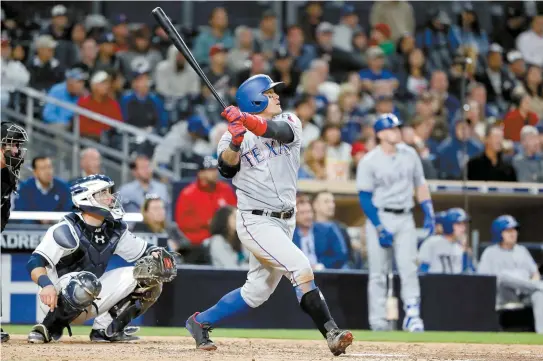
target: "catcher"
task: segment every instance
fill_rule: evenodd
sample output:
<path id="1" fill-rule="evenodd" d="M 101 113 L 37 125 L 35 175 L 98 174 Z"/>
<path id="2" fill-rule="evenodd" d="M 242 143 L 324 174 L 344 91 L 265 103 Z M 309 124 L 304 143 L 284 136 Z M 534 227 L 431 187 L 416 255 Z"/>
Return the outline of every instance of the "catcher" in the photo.
<path id="1" fill-rule="evenodd" d="M 124 213 L 119 198 L 110 192 L 115 182 L 105 175 L 93 175 L 77 180 L 71 188 L 73 204 L 80 211 L 66 215 L 63 220 L 49 228 L 42 240 L 30 258 L 27 267 L 33 281 L 39 285 L 40 307 L 47 313 L 42 322 L 34 326 L 28 336 L 29 343 L 46 343 L 60 340 L 66 327 L 71 337 L 70 324 L 79 324 L 95 317 L 90 337 L 92 342 L 125 342 L 136 341 L 140 338 L 134 335 L 138 328 L 126 326 L 134 319 L 143 313 L 156 302 L 162 291 L 162 283 L 172 281 L 177 273 L 175 259 L 169 252 L 146 242 L 132 234 L 121 219 Z M 117 254 L 129 262 L 136 261 L 135 266 L 120 268 L 105 272 L 112 254 Z"/>

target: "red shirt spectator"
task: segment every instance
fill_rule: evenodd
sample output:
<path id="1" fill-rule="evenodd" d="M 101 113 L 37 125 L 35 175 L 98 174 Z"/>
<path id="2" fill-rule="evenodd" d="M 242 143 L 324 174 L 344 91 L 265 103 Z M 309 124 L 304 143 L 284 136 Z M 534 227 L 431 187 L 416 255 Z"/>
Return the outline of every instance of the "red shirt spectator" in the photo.
<path id="1" fill-rule="evenodd" d="M 207 238 L 211 236 L 209 228 L 210 223 L 216 211 L 220 208 L 227 205 L 235 206 L 237 201 L 234 191 L 227 183 L 218 181 L 217 161 L 213 158 L 208 156 L 200 159 L 200 166 L 196 181 L 192 183 L 182 190 L 176 203 L 175 220 L 179 227 L 191 242 L 196 245 L 200 244 Z"/>
<path id="2" fill-rule="evenodd" d="M 515 109 L 510 111 L 505 115 L 504 122 L 504 132 L 505 138 L 516 142 L 520 142 L 520 137 L 521 129 L 526 125 L 530 125 L 534 126 L 538 123 L 538 119 L 537 115 L 533 112 L 529 111 L 531 98 L 530 96 L 526 94 L 521 97 L 518 105 Z"/>
<path id="3" fill-rule="evenodd" d="M 121 121 L 123 121 L 121 110 L 119 103 L 108 95 L 110 91 L 110 86 L 111 86 L 109 77 L 105 71 L 98 71 L 91 79 L 91 94 L 79 99 L 78 104 L 81 107 L 108 117 Z M 100 139 L 100 135 L 103 131 L 110 130 L 110 126 L 96 121 L 84 116 L 80 116 L 80 134 L 84 136 L 96 139 Z"/>

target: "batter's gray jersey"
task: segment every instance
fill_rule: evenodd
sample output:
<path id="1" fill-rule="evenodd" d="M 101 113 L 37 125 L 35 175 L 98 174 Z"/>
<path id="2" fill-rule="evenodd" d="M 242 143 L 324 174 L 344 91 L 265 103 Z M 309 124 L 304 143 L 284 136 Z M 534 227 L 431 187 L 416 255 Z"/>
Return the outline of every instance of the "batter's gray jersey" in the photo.
<path id="1" fill-rule="evenodd" d="M 358 164 L 356 180 L 358 191 L 362 191 L 373 192 L 373 204 L 378 208 L 389 208 L 400 209 L 413 208 L 414 204 L 414 188 L 426 183 L 421 161 L 416 151 L 411 147 L 402 143 L 397 145 L 397 152 L 391 155 L 384 153 L 380 146 L 378 146 L 367 154 Z"/>
<path id="2" fill-rule="evenodd" d="M 419 250 L 419 254 L 418 258 L 420 264 L 424 263 L 429 265 L 428 272 L 432 273 L 458 274 L 463 272 L 463 257 L 464 251 L 462 245 L 457 242 L 451 242 L 441 235 L 436 235 L 430 237 L 424 241 Z"/>
<path id="3" fill-rule="evenodd" d="M 506 250 L 496 244 L 486 248 L 481 257 L 478 267 L 478 273 L 488 275 L 500 276 L 501 273 L 508 273 L 522 279 L 529 280 L 534 273 L 538 271 L 537 265 L 526 247 L 517 244 L 510 250 Z"/>
<path id="4" fill-rule="evenodd" d="M 297 116 L 291 113 L 282 113 L 271 120 L 285 122 L 290 125 L 294 133 L 294 138 L 293 142 L 286 144 L 273 139 L 256 136 L 249 131 L 245 135 L 240 150 L 241 165 L 239 172 L 233 177 L 233 184 L 236 188 L 239 210 L 251 210 L 260 209 L 274 211 L 288 211 L 296 206 L 297 179 L 300 162 L 301 134 L 302 130 L 301 122 Z M 225 132 L 218 145 L 218 154 L 222 153 L 228 146 L 231 140 L 230 132 Z"/>

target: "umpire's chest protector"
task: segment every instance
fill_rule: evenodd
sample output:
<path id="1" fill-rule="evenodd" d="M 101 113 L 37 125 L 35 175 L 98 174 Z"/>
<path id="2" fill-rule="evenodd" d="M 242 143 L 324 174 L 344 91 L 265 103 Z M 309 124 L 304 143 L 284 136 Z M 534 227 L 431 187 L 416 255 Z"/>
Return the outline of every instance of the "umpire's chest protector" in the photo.
<path id="1" fill-rule="evenodd" d="M 74 244 L 77 248 L 74 252 L 67 256 L 62 258 L 56 266 L 57 273 L 59 277 L 71 272 L 89 271 L 99 278 L 103 275 L 107 267 L 108 262 L 114 253 L 121 238 L 127 229 L 126 223 L 118 221 L 105 221 L 100 228 L 93 231 L 88 227 L 78 215 L 72 213 L 64 217 L 68 224 L 58 228 L 55 232 L 62 232 L 62 227 L 72 227 L 78 239 L 73 240 Z"/>

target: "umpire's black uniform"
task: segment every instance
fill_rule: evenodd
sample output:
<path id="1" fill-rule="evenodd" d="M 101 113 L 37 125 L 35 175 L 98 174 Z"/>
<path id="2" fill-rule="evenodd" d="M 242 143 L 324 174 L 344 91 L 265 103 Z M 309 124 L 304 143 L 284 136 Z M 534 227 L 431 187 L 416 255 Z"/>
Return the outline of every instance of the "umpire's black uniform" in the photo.
<path id="1" fill-rule="evenodd" d="M 10 215 L 11 201 L 11 196 L 12 192 L 16 190 L 17 178 L 6 168 L 1 169 L 1 231 L 3 231 L 9 220 Z"/>

